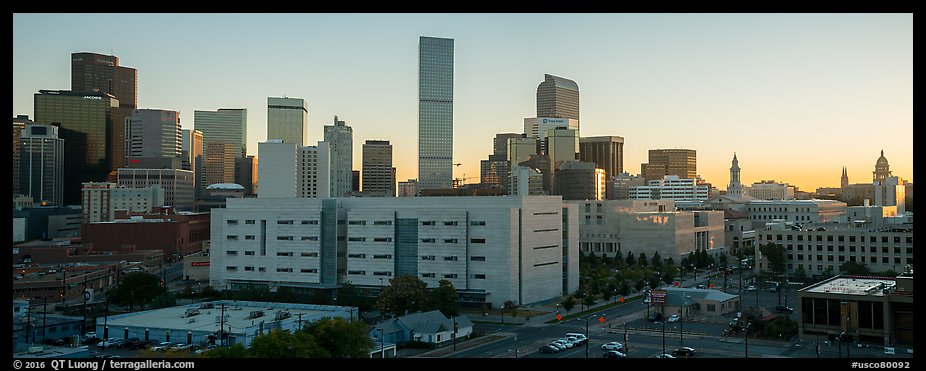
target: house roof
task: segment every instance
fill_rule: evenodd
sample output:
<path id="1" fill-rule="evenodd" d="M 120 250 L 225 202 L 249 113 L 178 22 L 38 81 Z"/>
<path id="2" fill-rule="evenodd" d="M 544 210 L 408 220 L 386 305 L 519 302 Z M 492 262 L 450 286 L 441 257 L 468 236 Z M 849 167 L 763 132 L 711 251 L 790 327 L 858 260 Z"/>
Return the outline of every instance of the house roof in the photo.
<path id="1" fill-rule="evenodd" d="M 371 332 L 378 332 L 380 328 L 385 333 L 392 333 L 402 331 L 403 327 L 414 333 L 424 334 L 441 332 L 446 331 L 453 331 L 454 319 L 445 317 L 439 310 L 414 313 L 396 318 L 376 325 Z M 454 317 L 458 328 L 472 326 L 472 322 L 467 316 Z"/>
<path id="2" fill-rule="evenodd" d="M 666 288 L 665 291 L 667 292 L 665 305 L 670 306 L 685 306 L 694 304 L 694 301 L 716 301 L 723 302 L 737 297 L 738 296 L 725 293 L 719 290 L 711 289 L 681 288 Z M 689 296 L 692 301 L 687 300 Z"/>

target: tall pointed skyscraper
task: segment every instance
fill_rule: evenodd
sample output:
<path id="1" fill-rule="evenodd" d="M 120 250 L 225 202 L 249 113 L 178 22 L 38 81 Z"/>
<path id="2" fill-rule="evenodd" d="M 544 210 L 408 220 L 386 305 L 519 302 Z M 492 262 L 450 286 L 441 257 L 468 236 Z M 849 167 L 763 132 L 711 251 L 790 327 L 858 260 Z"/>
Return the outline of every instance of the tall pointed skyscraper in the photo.
<path id="1" fill-rule="evenodd" d="M 419 190 L 426 189 L 452 188 L 453 146 L 453 85 L 454 39 L 421 36 L 419 40 L 419 83 L 418 168 Z"/>
<path id="2" fill-rule="evenodd" d="M 545 74 L 545 80 L 538 85 L 536 98 L 537 112 L 537 117 L 562 118 L 579 120 L 579 88 L 575 81 L 568 79 L 548 74 Z"/>

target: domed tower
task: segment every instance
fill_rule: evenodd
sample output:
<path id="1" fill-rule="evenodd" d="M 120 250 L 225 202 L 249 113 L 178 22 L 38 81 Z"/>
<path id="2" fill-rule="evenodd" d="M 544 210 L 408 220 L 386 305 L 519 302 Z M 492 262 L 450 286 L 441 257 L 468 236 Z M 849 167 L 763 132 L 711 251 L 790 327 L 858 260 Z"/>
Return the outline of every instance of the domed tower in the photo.
<path id="1" fill-rule="evenodd" d="M 876 162 L 875 169 L 873 173 L 873 181 L 877 181 L 883 184 L 884 179 L 891 176 L 891 172 L 889 169 L 889 165 L 888 161 L 884 156 L 883 149 L 881 155 Z"/>
<path id="2" fill-rule="evenodd" d="M 732 165 L 730 169 L 730 183 L 727 189 L 727 195 L 735 197 L 743 197 L 743 191 L 740 178 L 740 168 L 738 165 L 738 160 L 734 152 L 734 157 L 732 161 Z"/>

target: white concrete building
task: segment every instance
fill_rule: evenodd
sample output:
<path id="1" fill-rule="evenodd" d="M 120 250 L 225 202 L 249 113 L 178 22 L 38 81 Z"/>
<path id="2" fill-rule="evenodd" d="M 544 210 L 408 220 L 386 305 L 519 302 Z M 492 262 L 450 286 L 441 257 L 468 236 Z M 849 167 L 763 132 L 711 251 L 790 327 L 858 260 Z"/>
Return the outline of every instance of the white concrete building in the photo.
<path id="1" fill-rule="evenodd" d="M 509 187 L 508 194 L 513 196 L 522 195 L 520 196 L 531 195 L 543 195 L 543 176 L 539 170 L 528 167 L 515 165 L 512 169 L 509 176 Z"/>
<path id="2" fill-rule="evenodd" d="M 903 214 L 906 210 L 905 209 L 906 187 L 901 180 L 901 179 L 895 176 L 888 176 L 881 180 L 874 180 L 873 184 L 875 195 L 875 205 L 884 206 L 896 206 L 899 213 Z"/>
<path id="3" fill-rule="evenodd" d="M 463 301 L 499 306 L 508 299 L 520 305 L 549 300 L 574 292 L 578 287 L 578 215 L 574 206 L 564 204 L 559 196 L 502 196 L 485 197 L 338 198 L 334 199 L 276 198 L 228 199 L 226 208 L 212 210 L 210 281 L 213 287 L 231 287 L 251 283 L 290 287 L 298 293 L 332 289 L 344 283 L 375 289 L 387 284 L 391 278 L 408 274 L 417 276 L 430 287 L 436 287 L 442 278 L 451 281 Z"/>
<path id="4" fill-rule="evenodd" d="M 328 143 L 323 141 L 316 146 L 299 146 L 279 140 L 270 140 L 266 142 L 259 143 L 259 156 L 262 160 L 258 174 L 259 179 L 258 183 L 262 185 L 257 197 L 264 198 L 279 198 L 298 197 L 305 198 L 326 197 L 330 196 L 330 155 Z"/>
<path id="5" fill-rule="evenodd" d="M 762 229 L 766 223 L 778 220 L 804 225 L 808 225 L 826 223 L 845 214 L 846 204 L 840 201 L 811 199 L 812 200 L 752 200 L 746 203 L 746 210 L 755 228 Z"/>
<path id="6" fill-rule="evenodd" d="M 112 221 L 117 210 L 123 210 L 135 213 L 148 213 L 164 205 L 164 190 L 157 184 L 142 188 L 134 188 L 120 187 L 116 183 L 98 182 L 87 182 L 82 184 L 82 212 L 84 222 L 89 223 Z"/>
<path id="7" fill-rule="evenodd" d="M 335 116 L 333 125 L 324 126 L 324 142 L 326 142 L 330 152 L 330 195 L 336 197 L 347 197 L 352 191 L 352 183 L 353 167 L 352 155 L 353 151 L 352 140 L 353 136 L 352 128 L 346 125 L 344 120 L 340 120 Z"/>
<path id="8" fill-rule="evenodd" d="M 620 251 L 624 257 L 631 251 L 637 256 L 644 252 L 650 259 L 657 251 L 663 259 L 671 257 L 678 263 L 680 259 L 697 250 L 704 249 L 714 257 L 727 250 L 724 227 L 724 216 L 722 211 L 675 211 L 674 202 L 670 200 L 590 200 L 588 201 L 568 201 L 578 206 L 579 222 L 579 249 L 584 254 L 594 253 L 598 256 L 606 255 L 613 256 Z"/>
<path id="9" fill-rule="evenodd" d="M 749 187 L 748 187 L 746 192 L 748 196 L 761 200 L 791 200 L 795 198 L 795 187 L 786 183 L 779 183 L 773 180 L 763 180 L 759 182 L 755 182 Z"/>
<path id="10" fill-rule="evenodd" d="M 701 185 L 697 184 L 697 179 L 685 179 L 672 175 L 668 175 L 659 180 L 651 180 L 644 186 L 628 186 L 628 195 L 629 199 L 645 200 L 646 199 L 657 200 L 661 199 L 678 200 L 708 200 L 710 189 L 709 185 Z"/>

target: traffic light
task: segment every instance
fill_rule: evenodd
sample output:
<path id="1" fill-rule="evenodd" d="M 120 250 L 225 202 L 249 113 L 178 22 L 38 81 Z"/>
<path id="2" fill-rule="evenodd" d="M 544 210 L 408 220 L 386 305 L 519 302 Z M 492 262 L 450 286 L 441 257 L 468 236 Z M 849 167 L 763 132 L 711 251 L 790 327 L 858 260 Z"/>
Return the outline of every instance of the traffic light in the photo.
<path id="1" fill-rule="evenodd" d="M 62 296 L 62 299 L 65 295 L 65 291 L 66 290 L 62 289 L 60 290 L 60 294 L 59 294 L 61 298 Z"/>

